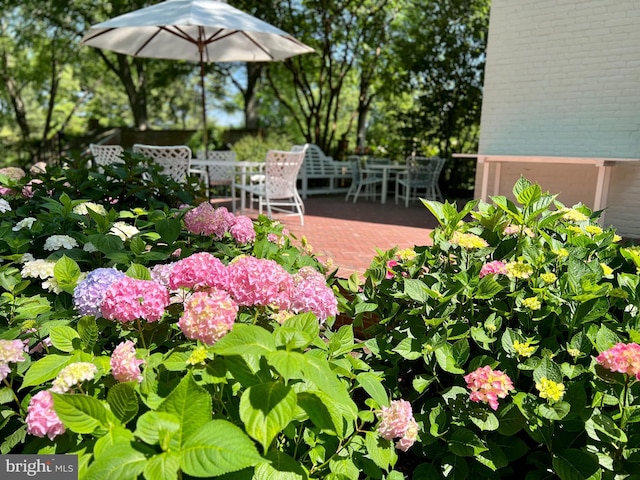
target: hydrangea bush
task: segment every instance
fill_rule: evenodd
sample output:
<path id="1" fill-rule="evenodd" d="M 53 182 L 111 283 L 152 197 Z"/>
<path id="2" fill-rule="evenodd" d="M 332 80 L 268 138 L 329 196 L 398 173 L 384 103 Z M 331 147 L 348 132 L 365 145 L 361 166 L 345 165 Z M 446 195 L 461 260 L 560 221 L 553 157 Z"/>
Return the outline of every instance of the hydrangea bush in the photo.
<path id="1" fill-rule="evenodd" d="M 432 245 L 378 253 L 366 273 L 363 286 L 354 277 L 340 282 L 353 299 L 344 305 L 356 326 L 364 328 L 366 350 L 363 358 L 394 398 L 409 401 L 418 427 L 415 445 L 397 461 L 416 479 L 456 478 L 597 479 L 640 478 L 640 374 L 640 276 L 640 247 L 624 244 L 612 228 L 602 228 L 597 222 L 599 214 L 580 204 L 570 209 L 522 177 L 513 189 L 515 201 L 503 196 L 492 197 L 492 204 L 469 202 L 459 210 L 455 204 L 423 201 L 439 223 L 432 235 Z M 369 327 L 372 315 L 378 322 Z"/>
<path id="2" fill-rule="evenodd" d="M 418 426 L 409 403 L 388 395 L 378 374 L 362 359 L 364 345 L 355 339 L 351 325 L 331 328 L 343 299 L 331 288 L 335 280 L 310 252 L 307 242 L 291 237 L 281 225 L 261 216 L 257 221 L 202 203 L 192 202 L 154 172 L 148 173 L 128 156 L 125 164 L 105 168 L 105 172 L 78 169 L 71 165 L 23 176 L 0 174 L 0 183 L 5 189 L 0 204 L 0 396 L 0 453 L 62 453 L 78 455 L 81 479 L 273 478 L 353 479 L 363 474 L 376 479 L 403 479 L 395 467 L 398 451 L 409 451 L 418 437 Z M 110 181 L 110 191 L 97 194 Z"/>

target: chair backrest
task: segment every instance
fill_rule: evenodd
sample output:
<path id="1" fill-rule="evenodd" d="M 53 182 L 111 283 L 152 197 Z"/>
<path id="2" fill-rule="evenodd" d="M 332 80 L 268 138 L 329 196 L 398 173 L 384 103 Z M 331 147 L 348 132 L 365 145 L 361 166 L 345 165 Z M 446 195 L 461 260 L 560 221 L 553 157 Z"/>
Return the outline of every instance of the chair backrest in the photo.
<path id="1" fill-rule="evenodd" d="M 101 145 L 92 143 L 89 147 L 94 159 L 96 165 L 101 167 L 113 163 L 125 163 L 121 156 L 124 150 L 122 146 L 118 145 Z"/>
<path id="2" fill-rule="evenodd" d="M 230 183 L 233 181 L 235 174 L 234 162 L 236 161 L 236 153 L 232 150 L 223 150 L 213 151 L 212 150 L 205 152 L 200 150 L 197 154 L 197 160 L 205 160 L 229 163 L 229 165 L 215 164 L 206 164 L 210 182 L 212 185 L 217 184 Z"/>
<path id="3" fill-rule="evenodd" d="M 153 159 L 155 163 L 161 166 L 164 174 L 172 178 L 179 183 L 184 183 L 189 173 L 190 165 L 192 154 L 191 150 L 187 145 L 171 146 L 156 146 L 152 145 L 134 144 L 133 151 L 141 154 L 149 158 Z"/>
<path id="4" fill-rule="evenodd" d="M 433 185 L 437 183 L 446 160 L 438 157 L 430 157 L 416 156 L 407 158 L 407 163 L 409 167 L 409 181 L 426 185 Z"/>
<path id="5" fill-rule="evenodd" d="M 275 199 L 290 198 L 298 194 L 296 185 L 298 173 L 305 158 L 306 149 L 299 151 L 289 151 L 271 150 L 267 153 L 265 163 L 265 194 L 268 199 Z"/>
<path id="6" fill-rule="evenodd" d="M 390 159 L 389 158 L 377 157 L 367 157 L 365 161 L 365 165 L 387 165 L 391 163 Z"/>

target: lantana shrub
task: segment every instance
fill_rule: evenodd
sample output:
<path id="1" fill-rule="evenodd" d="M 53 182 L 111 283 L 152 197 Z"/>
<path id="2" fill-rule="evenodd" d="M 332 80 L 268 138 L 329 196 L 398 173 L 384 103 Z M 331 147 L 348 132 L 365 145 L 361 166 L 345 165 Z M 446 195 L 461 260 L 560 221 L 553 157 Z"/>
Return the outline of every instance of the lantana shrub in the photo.
<path id="1" fill-rule="evenodd" d="M 284 226 L 261 216 L 257 221 L 191 199 L 155 171 L 139 167 L 137 156 L 125 155 L 125 164 L 106 167 L 104 171 L 65 166 L 18 176 L 1 175 L 0 270 L 0 453 L 74 454 L 79 456 L 79 477 L 84 479 L 275 478 L 351 479 L 360 477 L 399 479 L 404 475 L 394 468 L 400 451 L 410 451 L 419 434 L 410 404 L 388 396 L 377 373 L 362 359 L 364 345 L 355 339 L 351 325 L 332 329 L 342 298 L 332 287 L 336 279 L 312 254 L 307 243 L 288 234 Z"/>
<path id="2" fill-rule="evenodd" d="M 640 276 L 640 248 L 623 242 L 613 229 L 598 225 L 599 214 L 580 204 L 570 208 L 522 177 L 513 188 L 513 200 L 503 196 L 491 197 L 492 204 L 471 201 L 458 210 L 456 204 L 422 201 L 440 223 L 432 234 L 432 245 L 377 253 L 365 275 L 364 285 L 354 278 L 339 281 L 352 299 L 343 306 L 367 339 L 364 359 L 392 397 L 410 402 L 419 433 L 411 450 L 401 454 L 398 463 L 414 479 L 456 478 L 597 479 L 640 478 L 640 344 Z"/>

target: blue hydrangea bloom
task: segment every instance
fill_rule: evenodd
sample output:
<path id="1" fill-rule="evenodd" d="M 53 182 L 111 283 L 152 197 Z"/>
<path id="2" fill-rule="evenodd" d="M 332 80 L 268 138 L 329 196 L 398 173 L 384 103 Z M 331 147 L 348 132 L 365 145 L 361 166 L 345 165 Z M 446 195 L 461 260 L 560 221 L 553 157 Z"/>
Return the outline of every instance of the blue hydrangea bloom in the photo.
<path id="1" fill-rule="evenodd" d="M 76 309 L 82 315 L 93 315 L 97 317 L 101 317 L 101 312 L 100 308 L 104 298 L 106 291 L 113 282 L 125 276 L 124 273 L 114 268 L 98 268 L 88 274 L 85 279 L 79 282 L 74 291 L 73 299 Z"/>

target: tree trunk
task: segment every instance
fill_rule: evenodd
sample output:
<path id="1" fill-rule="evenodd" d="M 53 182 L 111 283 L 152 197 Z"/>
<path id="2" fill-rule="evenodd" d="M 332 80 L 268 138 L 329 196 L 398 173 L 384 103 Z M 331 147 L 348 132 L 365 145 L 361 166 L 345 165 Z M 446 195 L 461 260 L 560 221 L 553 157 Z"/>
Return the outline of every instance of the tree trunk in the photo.
<path id="1" fill-rule="evenodd" d="M 134 125 L 139 130 L 146 130 L 148 127 L 148 114 L 146 92 L 146 76 L 144 68 L 141 63 L 137 59 L 133 59 L 132 63 L 136 66 L 137 82 L 135 82 L 132 74 L 128 57 L 124 55 L 117 54 L 118 68 L 116 72 L 121 79 L 126 91 L 129 101 L 134 119 Z"/>
<path id="2" fill-rule="evenodd" d="M 256 93 L 257 93 L 261 77 L 263 65 L 260 63 L 246 63 L 247 73 L 247 88 L 243 91 L 244 103 L 245 128 L 249 130 L 257 130 L 259 126 L 258 123 L 258 101 Z"/>

